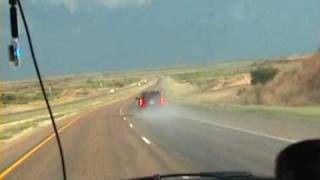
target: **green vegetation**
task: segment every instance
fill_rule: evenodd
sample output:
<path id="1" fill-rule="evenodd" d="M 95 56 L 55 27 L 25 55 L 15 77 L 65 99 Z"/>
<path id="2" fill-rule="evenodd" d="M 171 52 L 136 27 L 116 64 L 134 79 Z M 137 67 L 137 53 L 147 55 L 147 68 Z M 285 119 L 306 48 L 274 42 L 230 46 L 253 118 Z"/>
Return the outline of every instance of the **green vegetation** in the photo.
<path id="1" fill-rule="evenodd" d="M 93 96 L 105 93 L 111 88 L 122 88 L 138 82 L 144 77 L 140 75 L 130 74 L 104 74 L 102 75 L 79 76 L 77 77 L 69 77 L 45 80 L 45 86 L 49 99 L 54 103 L 62 103 L 66 100 L 71 101 L 83 98 L 87 98 Z M 43 100 L 43 96 L 41 92 L 37 83 L 32 81 L 24 81 L 17 83 L 3 83 L 4 90 L 1 94 L 0 101 L 1 104 L 6 105 L 6 107 L 14 106 L 18 109 L 23 106 L 30 106 L 36 102 L 39 102 Z M 9 112 L 8 108 L 6 111 Z"/>
<path id="2" fill-rule="evenodd" d="M 3 104 L 7 105 L 22 104 L 27 104 L 36 101 L 43 100 L 43 96 L 41 91 L 37 90 L 34 92 L 30 92 L 26 93 L 24 89 L 23 91 L 19 91 L 5 92 L 1 94 L 1 96 L 0 103 Z M 59 97 L 63 90 L 64 89 L 60 87 L 56 88 L 52 88 L 50 87 L 47 91 L 49 99 L 53 99 Z"/>
<path id="3" fill-rule="evenodd" d="M 264 84 L 271 80 L 275 77 L 278 72 L 278 70 L 274 68 L 270 67 L 259 67 L 256 69 L 251 71 L 251 76 L 252 78 L 251 83 L 255 85 L 256 84 L 260 84 L 258 83 Z"/>
<path id="4" fill-rule="evenodd" d="M 0 136 L 0 140 L 3 140 L 8 139 L 12 137 L 18 133 L 31 127 L 35 127 L 36 125 L 36 123 L 34 122 L 25 122 L 27 123 L 23 123 L 12 127 L 7 129 L 6 130 L 1 132 Z"/>
<path id="5" fill-rule="evenodd" d="M 140 78 L 134 77 L 130 78 L 126 78 L 112 79 L 101 79 L 95 80 L 92 78 L 90 78 L 86 81 L 87 87 L 92 88 L 100 88 L 105 87 L 120 88 L 129 85 L 140 80 Z"/>
<path id="6" fill-rule="evenodd" d="M 0 102 L 3 104 L 26 104 L 30 102 L 42 99 L 42 94 L 38 94 L 29 95 L 29 96 L 19 93 L 2 93 L 1 96 Z"/>
<path id="7" fill-rule="evenodd" d="M 3 104 L 9 104 L 16 101 L 17 99 L 16 95 L 12 94 L 8 94 L 4 93 L 2 94 L 1 95 L 1 102 L 3 102 Z"/>

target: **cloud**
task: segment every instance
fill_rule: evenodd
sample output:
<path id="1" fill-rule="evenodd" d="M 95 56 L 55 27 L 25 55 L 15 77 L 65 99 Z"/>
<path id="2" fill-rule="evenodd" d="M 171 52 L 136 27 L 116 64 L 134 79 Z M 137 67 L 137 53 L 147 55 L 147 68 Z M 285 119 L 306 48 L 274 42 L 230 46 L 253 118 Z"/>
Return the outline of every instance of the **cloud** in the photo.
<path id="1" fill-rule="evenodd" d="M 79 9 L 79 8 L 86 7 L 93 5 L 101 5 L 107 8 L 111 9 L 115 9 L 129 7 L 139 7 L 144 6 L 149 4 L 151 0 L 32 0 L 33 4 L 39 3 L 47 5 L 50 5 L 63 6 L 68 9 L 71 13 Z"/>

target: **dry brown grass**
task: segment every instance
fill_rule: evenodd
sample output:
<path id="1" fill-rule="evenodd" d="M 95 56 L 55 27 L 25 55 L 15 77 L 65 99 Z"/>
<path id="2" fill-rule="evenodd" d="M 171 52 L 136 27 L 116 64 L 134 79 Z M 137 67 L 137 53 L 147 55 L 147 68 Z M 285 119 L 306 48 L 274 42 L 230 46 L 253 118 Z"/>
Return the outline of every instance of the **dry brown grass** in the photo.
<path id="1" fill-rule="evenodd" d="M 273 80 L 266 84 L 257 86 L 251 89 L 249 93 L 247 93 L 245 98 L 247 103 L 254 103 L 268 105 L 287 105 L 292 106 L 311 105 L 320 104 L 320 53 L 317 53 L 312 56 L 304 58 L 299 59 L 291 68 L 287 69 L 281 69 L 280 72 Z"/>

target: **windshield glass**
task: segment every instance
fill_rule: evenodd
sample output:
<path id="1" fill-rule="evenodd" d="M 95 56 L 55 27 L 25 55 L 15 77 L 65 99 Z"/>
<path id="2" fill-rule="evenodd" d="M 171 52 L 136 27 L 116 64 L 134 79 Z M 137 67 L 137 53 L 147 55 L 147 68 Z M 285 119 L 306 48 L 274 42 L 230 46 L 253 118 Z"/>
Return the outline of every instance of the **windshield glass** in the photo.
<path id="1" fill-rule="evenodd" d="M 134 178 L 159 174 L 213 172 L 249 172 L 255 176 L 274 177 L 276 157 L 282 149 L 296 142 L 320 137 L 320 20 L 320 0 L 270 0 L 266 1 L 250 0 L 120 0 L 33 0 L 21 1 L 30 30 L 35 53 L 44 83 L 44 88 L 52 108 L 62 145 L 68 179 L 113 179 Z M 35 72 L 21 15 L 18 10 L 19 42 L 11 38 L 9 5 L 8 1 L 1 1 L 1 66 L 0 179 L 63 179 L 58 145 L 53 132 L 51 122 Z M 22 48 L 18 67 L 12 68 L 8 60 L 8 46 L 17 43 Z"/>

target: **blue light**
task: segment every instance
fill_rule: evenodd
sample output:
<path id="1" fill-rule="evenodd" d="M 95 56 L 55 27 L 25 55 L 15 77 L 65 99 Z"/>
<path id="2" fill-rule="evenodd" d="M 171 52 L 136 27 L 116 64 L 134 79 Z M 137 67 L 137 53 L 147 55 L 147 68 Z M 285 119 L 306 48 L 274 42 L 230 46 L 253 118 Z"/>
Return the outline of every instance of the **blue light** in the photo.
<path id="1" fill-rule="evenodd" d="M 21 55 L 20 48 L 16 48 L 16 54 L 17 58 L 20 58 Z"/>

